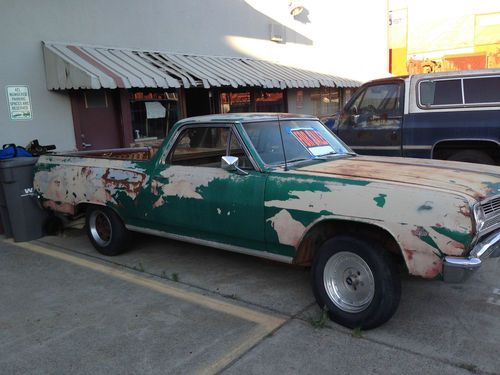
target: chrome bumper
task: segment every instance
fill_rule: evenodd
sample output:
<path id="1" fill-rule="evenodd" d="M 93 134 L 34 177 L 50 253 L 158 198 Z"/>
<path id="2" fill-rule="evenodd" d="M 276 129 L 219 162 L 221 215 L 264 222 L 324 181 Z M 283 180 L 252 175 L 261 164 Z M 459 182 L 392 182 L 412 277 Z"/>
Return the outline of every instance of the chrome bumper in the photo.
<path id="1" fill-rule="evenodd" d="M 483 260 L 490 257 L 500 257 L 500 231 L 494 233 L 476 244 L 467 258 L 448 256 L 444 258 L 443 267 L 443 278 L 445 282 L 456 283 L 464 282 L 473 272 L 480 268 L 482 261 Z"/>

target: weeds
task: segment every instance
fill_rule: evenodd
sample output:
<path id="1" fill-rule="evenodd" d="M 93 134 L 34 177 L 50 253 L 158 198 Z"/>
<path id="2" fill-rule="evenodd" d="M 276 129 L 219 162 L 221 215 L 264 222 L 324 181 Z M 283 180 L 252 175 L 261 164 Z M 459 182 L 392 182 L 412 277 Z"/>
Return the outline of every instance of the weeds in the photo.
<path id="1" fill-rule="evenodd" d="M 329 328 L 329 326 L 327 323 L 329 320 L 328 313 L 327 309 L 323 309 L 321 314 L 319 318 L 315 319 L 314 318 L 310 318 L 310 324 L 315 328 L 321 329 L 324 328 Z"/>
<path id="2" fill-rule="evenodd" d="M 167 275 L 168 274 L 164 271 L 162 271 L 160 275 L 160 277 L 164 279 L 169 280 L 176 282 L 180 281 L 179 280 L 179 275 L 176 273 L 172 273 L 171 276 Z"/>
<path id="3" fill-rule="evenodd" d="M 362 333 L 362 329 L 361 327 L 357 327 L 352 330 L 351 336 L 355 338 L 361 338 L 363 337 Z"/>
<path id="4" fill-rule="evenodd" d="M 138 266 L 133 266 L 133 269 L 140 272 L 145 272 L 144 266 L 143 266 L 142 262 L 139 262 Z"/>

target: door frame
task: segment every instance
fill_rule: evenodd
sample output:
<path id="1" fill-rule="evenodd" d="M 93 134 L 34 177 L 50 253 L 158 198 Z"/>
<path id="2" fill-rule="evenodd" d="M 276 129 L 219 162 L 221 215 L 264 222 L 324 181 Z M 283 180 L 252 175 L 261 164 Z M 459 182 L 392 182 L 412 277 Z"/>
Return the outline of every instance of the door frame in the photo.
<path id="1" fill-rule="evenodd" d="M 133 142 L 131 116 L 129 96 L 128 90 L 124 89 L 111 90 L 101 89 L 105 91 L 107 96 L 107 100 L 112 100 L 116 99 L 115 105 L 117 106 L 115 114 L 118 126 L 118 132 L 120 136 L 120 147 L 128 147 Z M 83 151 L 81 140 L 82 131 L 81 116 L 80 112 L 83 105 L 84 97 L 84 90 L 68 90 L 70 101 L 75 139 L 76 150 Z M 117 98 L 113 97 L 118 94 Z"/>

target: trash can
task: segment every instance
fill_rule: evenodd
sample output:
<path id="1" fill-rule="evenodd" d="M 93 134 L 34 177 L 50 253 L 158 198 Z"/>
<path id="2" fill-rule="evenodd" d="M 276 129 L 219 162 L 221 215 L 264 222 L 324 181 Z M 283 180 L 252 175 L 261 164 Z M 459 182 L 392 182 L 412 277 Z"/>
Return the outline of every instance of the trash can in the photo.
<path id="1" fill-rule="evenodd" d="M 16 242 L 28 241 L 42 237 L 45 234 L 43 230 L 45 221 L 48 215 L 39 205 L 33 186 L 34 166 L 39 158 L 33 157 L 18 157 L 5 160 L 0 160 L 0 210 L 1 220 L 6 237 L 13 237 Z"/>

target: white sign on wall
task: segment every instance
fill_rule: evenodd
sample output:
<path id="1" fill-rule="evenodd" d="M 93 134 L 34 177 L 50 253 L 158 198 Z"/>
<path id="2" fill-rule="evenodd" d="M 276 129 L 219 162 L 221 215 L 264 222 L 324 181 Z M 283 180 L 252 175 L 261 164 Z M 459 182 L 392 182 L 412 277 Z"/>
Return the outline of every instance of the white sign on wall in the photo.
<path id="1" fill-rule="evenodd" d="M 32 120 L 32 110 L 30 97 L 29 93 L 29 89 L 27 85 L 17 85 L 15 86 L 7 86 L 6 91 L 7 99 L 9 107 L 10 117 L 11 120 Z"/>

